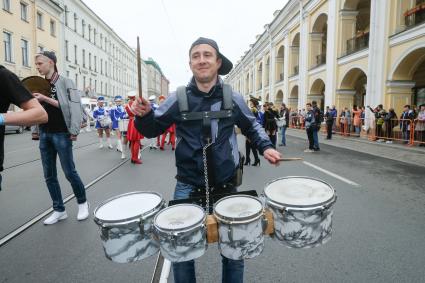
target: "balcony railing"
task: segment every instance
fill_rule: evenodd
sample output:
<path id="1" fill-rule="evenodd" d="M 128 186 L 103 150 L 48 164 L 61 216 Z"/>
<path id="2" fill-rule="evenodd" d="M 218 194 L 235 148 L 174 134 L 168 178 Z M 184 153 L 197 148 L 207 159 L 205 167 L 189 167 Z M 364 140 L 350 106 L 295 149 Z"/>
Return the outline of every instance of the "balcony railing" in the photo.
<path id="1" fill-rule="evenodd" d="M 293 75 L 294 76 L 298 75 L 299 73 L 299 66 L 294 66 Z"/>
<path id="2" fill-rule="evenodd" d="M 406 29 L 408 29 L 423 23 L 425 22 L 425 0 L 424 2 L 409 10 L 404 13 Z"/>
<path id="3" fill-rule="evenodd" d="M 312 68 L 314 68 L 324 64 L 326 64 L 326 53 L 322 54 L 320 54 L 316 56 L 316 60 L 315 65 L 312 66 Z"/>
<path id="4" fill-rule="evenodd" d="M 347 41 L 347 46 L 345 55 L 348 55 L 364 49 L 368 48 L 369 44 L 369 32 L 365 33 L 363 33 L 355 37 L 348 40 Z"/>

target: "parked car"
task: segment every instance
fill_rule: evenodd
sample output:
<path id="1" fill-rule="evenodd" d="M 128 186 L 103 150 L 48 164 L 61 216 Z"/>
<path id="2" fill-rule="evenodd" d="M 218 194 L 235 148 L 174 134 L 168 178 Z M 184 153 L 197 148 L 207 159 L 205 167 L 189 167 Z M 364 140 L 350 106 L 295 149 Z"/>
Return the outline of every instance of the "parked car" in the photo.
<path id="1" fill-rule="evenodd" d="M 7 125 L 5 127 L 5 132 L 7 133 L 14 132 L 18 134 L 20 134 L 24 132 L 25 127 L 23 126 Z"/>
<path id="2" fill-rule="evenodd" d="M 19 134 L 23 133 L 25 128 L 24 126 L 8 125 L 6 125 L 5 128 L 5 132 L 8 133 L 13 132 Z M 23 111 L 20 108 L 14 105 L 10 105 L 9 110 L 8 108 L 8 113 L 11 112 Z"/>

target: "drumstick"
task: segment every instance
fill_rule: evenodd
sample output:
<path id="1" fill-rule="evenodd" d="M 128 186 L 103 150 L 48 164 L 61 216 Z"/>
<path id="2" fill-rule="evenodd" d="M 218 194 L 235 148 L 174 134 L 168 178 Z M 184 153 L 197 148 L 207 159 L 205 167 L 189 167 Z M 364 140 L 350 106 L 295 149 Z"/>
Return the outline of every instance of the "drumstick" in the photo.
<path id="1" fill-rule="evenodd" d="M 299 161 L 304 159 L 302 158 L 293 157 L 291 158 L 281 158 L 277 160 L 279 161 Z"/>
<path id="2" fill-rule="evenodd" d="M 140 98 L 142 98 L 142 76 L 141 63 L 140 46 L 139 41 L 139 37 L 137 37 L 137 55 L 136 53 L 137 58 L 137 62 L 138 80 L 138 93 Z"/>

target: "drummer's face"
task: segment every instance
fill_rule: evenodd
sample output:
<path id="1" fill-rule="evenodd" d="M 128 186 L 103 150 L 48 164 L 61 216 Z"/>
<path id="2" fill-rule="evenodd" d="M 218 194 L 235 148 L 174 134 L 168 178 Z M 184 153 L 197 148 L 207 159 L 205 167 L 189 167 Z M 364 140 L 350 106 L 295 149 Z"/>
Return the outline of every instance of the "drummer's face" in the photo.
<path id="1" fill-rule="evenodd" d="M 38 72 L 42 75 L 47 75 L 54 66 L 53 61 L 48 58 L 44 56 L 37 56 L 35 60 L 35 64 Z"/>
<path id="2" fill-rule="evenodd" d="M 104 106 L 104 102 L 102 101 L 98 101 L 98 105 L 99 107 L 103 107 Z"/>
<path id="3" fill-rule="evenodd" d="M 116 105 L 118 105 L 118 106 L 122 104 L 122 101 L 118 100 L 119 101 L 115 101 Z"/>

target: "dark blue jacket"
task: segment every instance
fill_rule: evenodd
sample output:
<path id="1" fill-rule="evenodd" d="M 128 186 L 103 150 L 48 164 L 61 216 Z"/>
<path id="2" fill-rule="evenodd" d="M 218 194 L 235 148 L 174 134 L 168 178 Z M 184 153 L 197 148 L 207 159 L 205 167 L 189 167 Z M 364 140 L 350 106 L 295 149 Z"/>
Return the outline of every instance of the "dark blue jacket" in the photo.
<path id="1" fill-rule="evenodd" d="M 157 110 L 152 111 L 142 118 L 136 117 L 135 124 L 136 128 L 140 133 L 149 138 L 155 137 L 163 133 L 172 123 L 176 123 L 176 133 L 177 139 L 175 155 L 176 156 L 177 180 L 189 184 L 201 187 L 205 185 L 203 170 L 202 148 L 204 144 L 202 137 L 202 121 L 182 121 L 178 105 L 176 93 L 174 92 L 161 104 Z M 238 126 L 242 132 L 259 150 L 261 154 L 268 148 L 273 147 L 268 137 L 248 107 L 240 94 L 232 92 L 233 114 L 231 118 L 217 119 L 212 120 L 211 127 L 211 135 L 213 139 L 213 157 L 215 184 L 222 184 L 231 181 L 239 164 L 239 155 L 234 125 Z M 217 111 L 221 109 L 222 101 L 222 83 L 221 79 L 208 93 L 200 92 L 193 78 L 187 87 L 189 111 Z"/>

